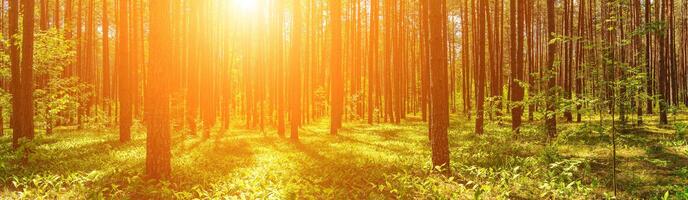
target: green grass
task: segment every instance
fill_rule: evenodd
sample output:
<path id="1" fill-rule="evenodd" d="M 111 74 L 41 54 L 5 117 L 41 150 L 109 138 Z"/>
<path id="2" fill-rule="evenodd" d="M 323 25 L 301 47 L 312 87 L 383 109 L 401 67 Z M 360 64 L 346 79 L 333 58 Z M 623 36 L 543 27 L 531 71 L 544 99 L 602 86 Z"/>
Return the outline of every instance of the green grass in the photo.
<path id="1" fill-rule="evenodd" d="M 346 123 L 339 136 L 329 136 L 328 121 L 318 121 L 302 128 L 300 143 L 294 143 L 280 137 L 272 130 L 264 132 L 235 128 L 221 134 L 215 132 L 211 138 L 205 140 L 200 137 L 184 137 L 175 132 L 173 139 L 173 178 L 163 182 L 148 181 L 142 178 L 145 160 L 145 133 L 135 128 L 133 142 L 119 144 L 116 130 L 85 130 L 59 129 L 51 136 L 39 136 L 34 143 L 36 147 L 27 167 L 21 167 L 19 154 L 11 150 L 9 136 L 0 137 L 0 197 L 34 199 L 214 199 L 228 197 L 242 199 L 362 199 L 414 198 L 467 199 L 540 199 L 545 198 L 568 199 L 597 199 L 610 197 L 612 193 L 611 172 L 611 149 L 608 125 L 601 129 L 598 122 L 590 119 L 589 123 L 560 124 L 560 133 L 553 146 L 547 145 L 539 123 L 527 124 L 517 139 L 511 135 L 509 123 L 503 122 L 489 122 L 483 136 L 473 135 L 473 122 L 453 115 L 450 131 L 451 161 L 452 176 L 444 177 L 432 172 L 426 124 L 413 117 L 399 125 L 389 124 L 371 125 L 360 123 Z M 688 188 L 688 148 L 673 128 L 648 125 L 620 129 L 618 139 L 618 161 L 617 180 L 620 199 L 639 198 L 645 199 L 662 198 L 667 191 L 670 198 L 685 198 Z M 654 119 L 645 117 L 647 122 Z"/>

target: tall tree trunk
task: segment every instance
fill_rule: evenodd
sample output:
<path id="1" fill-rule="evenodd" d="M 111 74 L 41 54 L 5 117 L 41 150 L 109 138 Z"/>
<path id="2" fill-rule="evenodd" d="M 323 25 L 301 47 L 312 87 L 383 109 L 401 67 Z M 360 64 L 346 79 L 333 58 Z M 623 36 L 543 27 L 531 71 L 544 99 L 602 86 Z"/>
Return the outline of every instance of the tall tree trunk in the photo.
<path id="1" fill-rule="evenodd" d="M 464 108 L 464 114 L 469 120 L 471 117 L 470 111 L 471 109 L 471 78 L 471 54 L 469 53 L 469 49 L 472 45 L 470 41 L 471 41 L 471 31 L 470 25 L 472 17 L 472 13 L 469 9 L 469 1 L 464 1 L 461 19 L 461 27 L 463 35 L 462 40 L 463 42 L 461 46 L 462 62 L 462 73 L 463 77 L 462 86 L 462 93 Z"/>
<path id="2" fill-rule="evenodd" d="M 299 134 L 298 134 L 301 116 L 301 60 L 301 26 L 302 22 L 301 11 L 301 0 L 296 0 L 292 3 L 293 8 L 292 37 L 292 41 L 290 53 L 290 63 L 289 82 L 290 88 L 294 91 L 289 95 L 290 113 L 291 138 L 294 142 L 299 140 Z"/>
<path id="3" fill-rule="evenodd" d="M 522 81 L 523 73 L 523 21 L 524 16 L 520 12 L 523 8 L 521 0 L 517 1 L 515 0 L 510 2 L 511 10 L 510 9 L 511 15 L 511 46 L 511 62 L 510 99 L 513 105 L 511 110 L 512 118 L 512 130 L 515 134 L 519 134 L 522 121 L 523 108 L 522 103 L 524 90 L 520 83 Z"/>
<path id="4" fill-rule="evenodd" d="M 280 137 L 285 137 L 285 86 L 284 88 L 285 82 L 284 78 L 286 66 L 284 60 L 284 37 L 282 33 L 284 28 L 284 3 L 281 1 L 276 1 L 276 16 L 277 14 L 276 23 L 276 49 L 277 47 L 276 53 L 277 71 L 277 75 L 275 87 L 277 88 L 277 118 L 278 123 L 277 130 Z"/>
<path id="5" fill-rule="evenodd" d="M 442 7 L 446 3 L 442 0 L 429 0 L 428 7 L 430 60 L 431 66 L 431 89 L 432 109 L 431 111 L 432 119 L 429 126 L 432 137 L 431 141 L 432 153 L 432 160 L 433 166 L 441 166 L 447 175 L 450 173 L 450 161 L 447 130 L 449 125 L 448 106 L 448 92 L 447 88 L 448 84 L 447 67 L 447 59 L 444 55 L 442 46 L 447 44 L 442 39 L 443 30 L 442 19 L 444 16 L 441 11 Z"/>
<path id="6" fill-rule="evenodd" d="M 199 52 L 201 47 L 199 46 L 200 30 L 199 32 L 200 15 L 201 11 L 199 7 L 199 1 L 194 1 L 189 3 L 190 4 L 189 29 L 189 36 L 188 41 L 189 50 L 188 55 L 189 59 L 187 69 L 187 82 L 186 105 L 186 123 L 190 131 L 190 135 L 196 135 L 197 127 L 196 128 L 199 106 L 199 60 L 201 56 Z"/>
<path id="7" fill-rule="evenodd" d="M 373 123 L 374 112 L 377 108 L 377 103 L 375 102 L 377 94 L 379 97 L 379 90 L 376 89 L 378 84 L 377 68 L 378 43 L 379 42 L 378 35 L 378 30 L 379 0 L 371 0 L 370 29 L 369 41 L 368 72 L 368 92 L 369 90 L 368 99 L 368 123 L 371 124 Z"/>
<path id="8" fill-rule="evenodd" d="M 131 140 L 131 128 L 133 112 L 132 111 L 132 85 L 129 49 L 130 45 L 129 40 L 129 16 L 128 18 L 129 9 L 128 0 L 120 0 L 118 3 L 119 9 L 117 31 L 117 43 L 118 41 L 116 56 L 116 61 L 118 70 L 118 74 L 120 109 L 119 116 L 120 120 L 119 122 L 120 142 L 127 142 Z"/>
<path id="9" fill-rule="evenodd" d="M 494 103 L 491 103 L 495 112 L 495 114 L 499 116 L 501 112 L 500 112 L 498 104 L 501 99 L 502 86 L 500 82 L 501 59 L 502 55 L 499 51 L 502 47 L 501 40 L 500 41 L 501 33 L 501 27 L 502 25 L 500 19 L 501 15 L 500 8 L 501 1 L 497 0 L 494 5 L 494 14 L 492 18 L 494 19 L 493 26 L 488 25 L 488 34 L 490 34 L 490 40 L 489 44 L 490 48 L 490 81 L 490 95 L 493 99 Z M 491 26 L 493 29 L 495 31 L 489 30 Z M 490 113 L 490 117 L 492 117 L 492 113 Z"/>
<path id="10" fill-rule="evenodd" d="M 109 43 L 110 40 L 109 35 L 108 7 L 108 0 L 103 0 L 102 5 L 102 24 L 101 22 L 102 30 L 102 59 L 103 63 L 102 70 L 102 79 L 103 85 L 102 87 L 103 105 L 102 105 L 107 113 L 107 116 L 110 116 L 110 108 L 111 86 L 111 77 Z"/>
<path id="11" fill-rule="evenodd" d="M 663 34 L 658 34 L 659 62 L 658 87 L 659 91 L 660 123 L 663 125 L 668 124 L 667 110 L 670 103 L 669 82 L 666 77 L 668 77 L 668 69 L 670 64 L 668 60 L 669 53 L 667 47 L 669 46 L 666 38 L 668 37 L 668 30 L 665 29 Z M 662 0 L 657 2 L 659 11 L 659 20 L 663 21 L 667 20 L 666 16 L 667 9 L 666 0 Z"/>
<path id="12" fill-rule="evenodd" d="M 191 67 L 199 67 L 200 75 L 199 83 L 200 101 L 200 108 L 201 120 L 203 123 L 203 138 L 209 138 L 211 130 L 215 124 L 216 118 L 216 113 L 213 105 L 215 102 L 213 98 L 213 92 L 214 72 L 210 57 L 212 54 L 212 42 L 210 41 L 212 38 L 211 34 L 212 30 L 210 24 L 212 24 L 211 17 L 207 11 L 211 9 L 211 1 L 199 1 L 202 12 L 201 19 L 203 19 L 199 25 L 200 32 L 202 36 L 199 40 L 201 47 L 199 50 L 202 56 L 199 61 L 199 65 Z M 259 99 L 253 102 L 256 105 L 260 105 Z M 256 87 L 255 92 L 259 92 Z"/>
<path id="13" fill-rule="evenodd" d="M 65 0 L 65 6 L 64 25 L 65 38 L 68 39 L 72 39 L 73 23 L 72 25 L 73 19 L 73 0 Z M 66 73 L 68 73 L 69 67 L 65 69 Z"/>
<path id="14" fill-rule="evenodd" d="M 586 50 L 583 46 L 583 40 L 582 38 L 586 36 L 586 17 L 587 19 L 586 10 L 586 0 L 580 0 L 579 2 L 578 37 L 580 37 L 576 43 L 577 56 L 576 63 L 576 73 L 574 74 L 576 83 L 575 90 L 576 99 L 581 100 L 583 97 L 583 82 L 584 84 L 583 76 L 583 66 L 585 65 L 586 57 Z M 582 104 L 577 103 L 576 108 L 576 122 L 582 122 Z"/>
<path id="15" fill-rule="evenodd" d="M 533 1 L 529 0 L 524 0 L 524 9 L 526 40 L 527 45 L 525 58 L 527 62 L 526 69 L 527 67 L 527 72 L 524 77 L 528 80 L 528 103 L 528 121 L 534 121 L 534 113 L 536 109 L 536 103 L 530 101 L 535 98 L 537 90 L 535 79 L 535 77 L 531 75 L 534 74 L 535 70 L 534 58 L 533 51 L 535 50 L 534 46 L 533 25 L 533 18 L 532 7 Z"/>
<path id="16" fill-rule="evenodd" d="M 341 26 L 342 21 L 341 12 L 341 0 L 330 0 L 330 5 L 331 20 L 330 24 L 332 33 L 332 42 L 330 58 L 330 64 L 332 76 L 331 89 L 331 111 L 330 134 L 336 135 L 339 128 L 341 128 L 342 120 L 342 115 L 344 104 L 344 88 L 341 56 L 342 52 L 341 46 L 341 33 L 342 35 Z"/>
<path id="17" fill-rule="evenodd" d="M 476 74 L 475 78 L 476 86 L 476 122 L 475 133 L 479 135 L 483 135 L 484 111 L 485 85 L 485 63 L 485 53 L 484 49 L 485 45 L 485 37 L 489 34 L 485 29 L 486 13 L 488 9 L 487 5 L 486 0 L 477 0 L 477 8 L 473 10 L 476 12 L 477 19 L 474 25 L 476 31 L 475 38 L 475 56 L 476 60 L 475 64 Z"/>
<path id="18" fill-rule="evenodd" d="M 651 56 L 654 52 L 652 50 L 652 40 L 651 34 L 645 34 L 645 45 L 646 43 L 645 52 L 645 61 L 647 77 L 646 87 L 647 89 L 647 96 L 654 97 L 654 85 L 653 87 L 654 79 L 654 72 L 655 72 Z M 651 0 L 645 0 L 645 8 L 644 13 L 645 23 L 649 23 L 651 20 L 651 8 L 652 10 Z M 648 98 L 646 105 L 646 113 L 651 115 L 653 112 L 653 108 L 654 102 L 653 104 L 652 98 Z"/>
<path id="19" fill-rule="evenodd" d="M 545 102 L 547 111 L 545 117 L 545 123 L 547 135 L 549 140 L 551 140 L 555 137 L 556 133 L 556 93 L 554 89 L 556 82 L 555 77 L 553 72 L 555 68 L 554 63 L 557 48 L 557 43 L 555 42 L 547 45 L 547 49 L 546 70 L 548 74 L 547 77 L 547 83 L 545 89 L 546 93 L 547 93 Z M 556 27 L 555 22 L 555 8 L 556 0 L 547 0 L 547 22 L 548 42 L 555 38 Z"/>
<path id="20" fill-rule="evenodd" d="M 83 72 L 83 81 L 90 85 L 96 86 L 96 76 L 95 78 L 96 70 L 95 63 L 96 57 L 95 46 L 95 28 L 95 17 L 94 19 L 95 1 L 93 0 L 88 0 L 87 3 L 86 30 L 85 37 L 85 43 L 84 47 L 85 59 L 83 66 L 82 64 Z M 96 100 L 100 95 L 96 93 L 96 87 L 88 89 L 93 93 L 89 98 L 85 107 L 84 108 L 84 114 L 88 114 L 89 111 L 93 106 Z"/>
<path id="21" fill-rule="evenodd" d="M 22 26 L 23 24 L 22 34 L 21 63 L 19 89 L 17 98 L 19 102 L 18 109 L 13 112 L 19 112 L 17 124 L 20 124 L 17 129 L 19 138 L 26 138 L 30 140 L 34 138 L 35 133 L 33 120 L 34 114 L 34 110 L 33 93 L 34 89 L 33 74 L 33 61 L 34 39 L 34 12 L 35 4 L 34 0 L 22 0 L 23 15 Z M 23 162 L 27 162 L 28 157 L 24 154 Z"/>
<path id="22" fill-rule="evenodd" d="M 132 85 L 130 86 L 132 97 L 132 111 L 134 118 L 141 119 L 142 109 L 142 96 L 141 87 L 142 79 L 141 74 L 144 70 L 144 64 L 143 19 L 143 0 L 130 0 L 130 10 L 131 15 L 129 15 L 130 35 L 129 47 L 130 57 L 130 67 L 131 75 L 130 80 Z"/>
<path id="23" fill-rule="evenodd" d="M 643 47 L 642 34 L 633 36 L 634 47 L 632 57 L 634 67 L 635 66 L 641 67 L 646 63 L 641 61 L 645 60 L 641 56 L 643 53 Z M 641 21 L 641 15 L 642 17 L 641 8 L 641 0 L 632 0 L 631 5 L 632 12 L 633 14 L 632 19 L 633 29 L 637 29 L 642 27 L 643 25 Z M 642 117 L 643 113 L 643 103 L 641 95 L 646 88 L 641 84 L 638 88 L 638 90 L 635 95 L 635 100 L 634 98 L 637 114 L 637 124 L 640 125 L 643 123 Z"/>
<path id="24" fill-rule="evenodd" d="M 563 61 L 564 67 L 563 75 L 564 98 L 567 100 L 572 100 L 572 74 L 573 70 L 572 63 L 572 57 L 573 49 L 572 42 L 567 42 L 562 46 L 564 46 L 563 57 L 564 57 Z M 564 0 L 564 20 L 563 25 L 564 35 L 567 37 L 572 37 L 572 17 L 573 13 L 572 2 L 574 0 Z M 572 122 L 573 118 L 570 108 L 566 108 L 564 111 L 564 116 L 567 122 Z"/>
<path id="25" fill-rule="evenodd" d="M 171 156 L 170 148 L 171 144 L 169 116 L 169 93 L 170 89 L 168 86 L 169 71 L 168 66 L 172 64 L 171 45 L 173 41 L 171 35 L 170 0 L 151 0 L 149 9 L 150 15 L 150 31 L 149 40 L 150 64 L 147 70 L 145 100 L 146 123 L 148 132 L 146 142 L 146 173 L 149 178 L 156 179 L 165 179 L 170 176 L 171 168 L 170 160 Z"/>
<path id="26" fill-rule="evenodd" d="M 668 43 L 668 53 L 667 57 L 669 66 L 670 74 L 670 80 L 671 80 L 670 84 L 671 102 L 673 106 L 678 106 L 678 95 L 679 97 L 678 90 L 678 72 L 676 56 L 676 44 L 675 39 L 676 41 L 675 30 L 675 19 L 674 14 L 675 10 L 674 7 L 675 0 L 668 0 L 668 6 L 667 10 L 668 14 L 667 19 L 668 17 L 668 25 L 667 29 L 668 33 L 667 35 Z"/>
<path id="27" fill-rule="evenodd" d="M 40 30 L 43 31 L 44 31 L 48 29 L 49 15 L 48 17 L 49 9 L 48 4 L 48 0 L 40 0 L 40 7 L 39 5 L 40 13 L 40 20 L 39 18 Z"/>
<path id="28" fill-rule="evenodd" d="M 384 117 L 386 122 L 391 122 L 395 121 L 394 116 L 394 112 L 393 108 L 394 98 L 392 78 L 394 71 L 392 71 L 392 63 L 394 47 L 393 36 L 393 18 L 394 16 L 393 11 L 395 6 L 398 2 L 395 0 L 385 0 L 383 13 L 384 19 L 384 53 L 383 72 L 386 74 L 382 80 L 384 88 L 383 87 L 384 93 Z"/>
<path id="29" fill-rule="evenodd" d="M 6 6 L 8 0 L 0 0 L 0 26 L 2 29 L 1 31 L 0 29 L 0 33 L 4 35 L 7 35 L 7 30 L 5 22 L 6 18 L 5 14 L 6 15 L 8 11 L 8 10 Z M 0 47 L 3 51 L 7 51 L 5 49 L 5 45 L 1 45 Z"/>
<path id="30" fill-rule="evenodd" d="M 53 18 L 53 25 L 55 28 L 55 29 L 59 30 L 61 26 L 60 25 L 60 8 L 61 8 L 60 4 L 60 0 L 55 0 L 55 4 Z"/>
<path id="31" fill-rule="evenodd" d="M 19 26 L 19 0 L 9 0 L 8 12 L 9 12 L 8 16 L 9 22 L 8 21 L 9 47 L 11 75 L 10 91 L 13 97 L 12 100 L 12 111 L 10 119 L 10 126 L 13 130 L 12 137 L 12 145 L 15 149 L 19 147 L 19 140 L 22 135 L 22 125 L 19 112 L 22 107 L 23 102 L 19 99 L 21 92 L 21 81 L 20 50 L 18 43 L 16 39 L 16 34 L 18 34 Z"/>

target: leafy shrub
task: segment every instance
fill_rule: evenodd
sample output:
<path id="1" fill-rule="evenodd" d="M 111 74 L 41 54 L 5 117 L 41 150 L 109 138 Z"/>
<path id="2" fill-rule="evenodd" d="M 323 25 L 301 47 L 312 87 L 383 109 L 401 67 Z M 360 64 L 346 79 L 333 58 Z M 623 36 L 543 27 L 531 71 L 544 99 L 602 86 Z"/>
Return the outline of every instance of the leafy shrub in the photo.
<path id="1" fill-rule="evenodd" d="M 686 139 L 686 135 L 688 132 L 688 123 L 684 123 L 681 122 L 674 124 L 676 131 L 675 139 L 677 140 L 681 140 L 685 141 Z"/>
<path id="2" fill-rule="evenodd" d="M 112 192 L 113 188 L 98 187 L 93 183 L 102 178 L 103 173 L 98 171 L 93 171 L 88 173 L 80 172 L 73 173 L 66 175 L 44 174 L 37 174 L 25 177 L 12 176 L 12 186 L 21 191 L 16 193 L 11 193 L 12 195 L 16 195 L 15 198 L 24 199 L 104 199 L 106 192 Z"/>
<path id="3" fill-rule="evenodd" d="M 593 180 L 592 184 L 585 184 L 574 175 L 589 174 L 589 166 L 585 160 L 579 159 L 567 159 L 550 164 L 549 170 L 546 174 L 545 181 L 540 184 L 539 188 L 544 192 L 540 195 L 542 198 L 559 199 L 583 199 L 592 194 L 593 188 L 596 187 L 597 182 Z"/>
<path id="4" fill-rule="evenodd" d="M 466 185 L 458 183 L 455 177 L 452 176 L 448 177 L 441 175 L 428 173 L 423 176 L 415 175 L 407 171 L 397 173 L 384 175 L 384 183 L 376 184 L 371 182 L 371 188 L 378 192 L 392 196 L 398 199 L 429 198 L 436 197 L 451 199 L 467 198 L 465 195 L 467 190 Z"/>
<path id="5" fill-rule="evenodd" d="M 651 155 L 654 154 L 660 154 L 664 152 L 664 147 L 658 144 L 653 144 L 645 148 L 646 155 L 647 154 Z"/>
<path id="6" fill-rule="evenodd" d="M 63 74 L 66 67 L 72 64 L 75 56 L 74 45 L 71 40 L 66 40 L 63 34 L 55 29 L 47 30 L 36 34 L 35 43 L 34 69 L 38 84 L 36 89 L 33 95 L 36 103 L 36 120 L 39 124 L 39 126 L 45 128 L 46 133 L 50 134 L 59 121 L 67 121 L 66 116 L 76 116 L 83 113 L 78 109 L 85 109 L 85 105 L 92 99 L 93 93 L 93 87 L 84 83 L 75 77 L 64 78 Z"/>
<path id="7" fill-rule="evenodd" d="M 544 148 L 540 154 L 539 159 L 543 162 L 541 163 L 549 164 L 557 162 L 561 160 L 561 156 L 559 155 L 557 147 L 554 145 L 549 145 Z"/>
<path id="8" fill-rule="evenodd" d="M 678 169 L 675 172 L 678 176 L 684 179 L 688 179 L 688 167 L 682 167 Z"/>

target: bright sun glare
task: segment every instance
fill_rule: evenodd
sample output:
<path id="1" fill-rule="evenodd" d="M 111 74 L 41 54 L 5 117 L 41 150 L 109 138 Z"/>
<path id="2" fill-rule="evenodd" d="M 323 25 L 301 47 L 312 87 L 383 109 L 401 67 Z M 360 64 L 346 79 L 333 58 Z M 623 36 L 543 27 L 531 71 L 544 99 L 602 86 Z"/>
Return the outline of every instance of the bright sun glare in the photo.
<path id="1" fill-rule="evenodd" d="M 253 12 L 257 9 L 258 5 L 257 4 L 257 0 L 233 0 L 233 5 L 234 9 L 237 9 L 241 12 Z"/>

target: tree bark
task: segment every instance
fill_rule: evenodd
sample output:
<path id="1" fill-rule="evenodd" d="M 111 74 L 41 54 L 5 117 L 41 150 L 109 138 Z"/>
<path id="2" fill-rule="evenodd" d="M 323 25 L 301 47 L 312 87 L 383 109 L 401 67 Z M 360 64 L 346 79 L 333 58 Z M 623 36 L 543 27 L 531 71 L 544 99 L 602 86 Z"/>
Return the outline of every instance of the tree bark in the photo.
<path id="1" fill-rule="evenodd" d="M 293 91 L 289 96 L 290 112 L 291 139 L 294 141 L 299 141 L 299 134 L 298 134 L 301 118 L 301 53 L 301 25 L 302 21 L 301 12 L 301 0 L 296 0 L 292 2 L 293 9 L 292 36 L 291 34 L 292 39 L 290 61 L 289 83 L 290 87 Z"/>
<path id="2" fill-rule="evenodd" d="M 341 128 L 342 120 L 342 115 L 344 104 L 344 88 L 341 55 L 342 54 L 341 43 L 341 33 L 342 35 L 341 26 L 342 22 L 341 13 L 341 0 L 330 0 L 330 5 L 331 20 L 330 24 L 332 33 L 332 42 L 330 58 L 330 64 L 332 76 L 331 80 L 331 110 L 330 135 L 336 135 L 339 128 Z"/>
<path id="3" fill-rule="evenodd" d="M 519 13 L 520 1 L 515 0 L 510 2 L 511 11 L 511 16 L 510 20 L 512 30 L 511 33 L 511 60 L 510 93 L 510 98 L 512 105 L 511 113 L 512 117 L 512 130 L 515 134 L 519 134 L 522 121 L 523 106 L 522 105 L 524 89 L 519 83 L 522 79 L 523 61 L 522 57 L 523 55 L 522 47 L 523 41 L 523 16 Z"/>
<path id="4" fill-rule="evenodd" d="M 484 49 L 485 45 L 485 38 L 488 34 L 485 29 L 486 13 L 488 9 L 487 5 L 486 0 L 477 0 L 477 8 L 473 10 L 476 12 L 477 19 L 474 25 L 476 31 L 475 38 L 475 52 L 474 50 L 476 60 L 475 64 L 476 74 L 475 78 L 476 86 L 476 118 L 475 133 L 479 135 L 483 134 L 484 126 L 483 128 L 484 120 L 484 109 L 485 87 L 486 70 L 485 63 L 485 53 Z"/>
<path id="5" fill-rule="evenodd" d="M 21 136 L 22 125 L 19 113 L 23 103 L 20 99 L 21 89 L 21 77 L 20 54 L 20 50 L 15 35 L 18 34 L 19 18 L 19 0 L 9 0 L 8 12 L 9 12 L 8 17 L 9 21 L 8 23 L 9 45 L 10 61 L 11 75 L 10 92 L 13 96 L 12 101 L 12 111 L 10 119 L 10 126 L 13 130 L 12 137 L 12 145 L 15 149 L 19 147 L 19 139 Z"/>
<path id="6" fill-rule="evenodd" d="M 447 129 L 449 124 L 448 107 L 448 92 L 447 88 L 448 84 L 447 75 L 447 59 L 442 51 L 442 46 L 447 44 L 442 39 L 443 29 L 442 21 L 443 16 L 441 10 L 445 3 L 443 0 L 429 0 L 428 6 L 429 34 L 429 39 L 431 71 L 431 79 L 432 119 L 430 123 L 430 130 L 432 137 L 431 141 L 432 151 L 432 162 L 434 167 L 441 167 L 445 170 L 444 173 L 448 175 L 450 171 L 449 151 Z"/>
<path id="7" fill-rule="evenodd" d="M 40 30 L 43 31 L 44 31 L 48 29 L 48 24 L 49 20 L 48 11 L 49 7 L 48 6 L 48 0 L 40 0 L 40 7 L 39 5 L 40 13 L 40 20 L 39 18 Z"/>
<path id="8" fill-rule="evenodd" d="M 277 130 L 280 137 L 285 137 L 285 86 L 284 88 L 285 83 L 284 79 L 286 66 L 284 60 L 284 36 L 282 35 L 284 23 L 284 3 L 281 1 L 276 1 L 276 34 L 277 38 L 275 38 L 277 50 L 276 50 L 277 74 L 276 82 L 275 86 L 277 91 L 277 124 L 278 122 Z"/>
<path id="9" fill-rule="evenodd" d="M 557 48 L 557 43 L 552 43 L 547 45 L 547 49 L 546 70 L 548 75 L 546 79 L 547 83 L 545 89 L 547 94 L 545 102 L 546 104 L 545 126 L 549 141 L 555 137 L 556 133 L 556 93 L 554 89 L 556 82 L 555 77 L 553 72 L 555 68 L 554 63 Z M 556 33 L 555 16 L 555 8 L 556 0 L 547 0 L 547 23 L 548 41 L 551 41 L 556 36 L 552 33 Z"/>
<path id="10" fill-rule="evenodd" d="M 170 163 L 171 155 L 170 149 L 171 143 L 169 117 L 169 101 L 168 74 L 169 70 L 167 68 L 171 63 L 172 57 L 170 49 L 173 41 L 171 37 L 170 0 L 151 0 L 149 9 L 150 15 L 150 31 L 149 40 L 150 64 L 147 70 L 145 100 L 147 101 L 145 110 L 147 122 L 148 136 L 146 140 L 146 173 L 149 178 L 156 179 L 164 179 L 169 178 L 171 171 L 171 167 Z"/>
<path id="11" fill-rule="evenodd" d="M 102 80 L 103 84 L 102 88 L 103 106 L 109 117 L 110 115 L 110 107 L 111 87 L 110 57 L 109 46 L 109 32 L 108 9 L 108 4 L 107 0 L 103 0 L 102 5 L 102 24 L 101 22 L 102 30 L 102 62 L 103 60 L 102 69 Z"/>
<path id="12" fill-rule="evenodd" d="M 128 0 L 122 0 L 118 2 L 119 10 L 119 17 L 117 29 L 117 43 L 118 41 L 116 59 L 118 70 L 118 84 L 120 107 L 119 116 L 120 120 L 119 122 L 120 142 L 127 142 L 131 140 L 131 130 L 130 130 L 132 122 L 132 91 L 131 89 L 132 85 L 129 49 L 130 44 L 129 41 L 129 19 L 128 15 L 129 11 Z"/>
<path id="13" fill-rule="evenodd" d="M 379 4 L 379 0 L 371 0 L 370 28 L 369 42 L 368 73 L 368 88 L 369 92 L 368 97 L 368 123 L 373 124 L 374 112 L 377 108 L 377 104 L 375 101 L 376 94 L 379 96 L 378 84 L 377 65 L 378 61 L 377 60 L 379 50 L 378 49 L 379 38 L 378 37 L 378 26 Z"/>
<path id="14" fill-rule="evenodd" d="M 19 98 L 23 105 L 19 112 L 22 117 L 21 122 L 22 123 L 21 136 L 32 140 L 35 134 L 33 121 L 34 113 L 33 91 L 34 93 L 33 70 L 34 35 L 34 14 L 35 0 L 22 0 L 23 15 L 22 46 L 21 71 L 21 84 L 20 82 L 21 92 Z"/>

